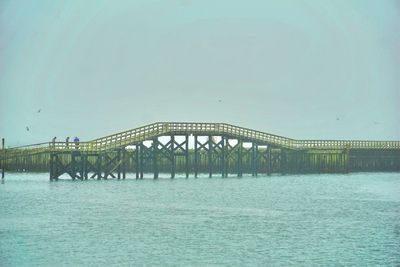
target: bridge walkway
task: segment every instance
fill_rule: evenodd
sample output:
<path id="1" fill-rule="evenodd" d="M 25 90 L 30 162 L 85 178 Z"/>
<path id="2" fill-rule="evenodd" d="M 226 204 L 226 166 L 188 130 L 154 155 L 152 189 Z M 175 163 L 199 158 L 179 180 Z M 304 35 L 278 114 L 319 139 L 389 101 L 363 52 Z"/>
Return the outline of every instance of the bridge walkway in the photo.
<path id="1" fill-rule="evenodd" d="M 254 142 L 260 145 L 267 145 L 279 148 L 294 150 L 321 149 L 335 150 L 340 149 L 359 149 L 378 150 L 400 149 L 400 141 L 376 141 L 354 140 L 298 140 L 254 130 L 224 123 L 158 122 L 141 127 L 121 132 L 78 144 L 62 142 L 48 142 L 0 150 L 0 159 L 4 159 L 27 156 L 36 154 L 54 152 L 66 152 L 77 151 L 91 153 L 96 153 L 124 148 L 131 145 L 135 145 L 147 140 L 152 140 L 160 136 L 173 135 L 224 136 L 235 139 L 242 140 L 246 142 Z"/>

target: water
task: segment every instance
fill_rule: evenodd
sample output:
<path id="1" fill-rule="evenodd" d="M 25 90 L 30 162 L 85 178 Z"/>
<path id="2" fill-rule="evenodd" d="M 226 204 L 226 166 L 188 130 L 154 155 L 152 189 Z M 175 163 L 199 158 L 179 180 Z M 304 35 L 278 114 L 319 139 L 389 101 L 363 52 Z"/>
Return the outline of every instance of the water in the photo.
<path id="1" fill-rule="evenodd" d="M 400 266 L 400 175 L 395 173 L 379 173 L 340 175 L 317 175 L 228 178 L 205 178 L 144 180 L 70 181 L 48 182 L 48 174 L 26 174 L 7 174 L 4 184 L 0 184 L 0 266 L 125 266 L 130 265 L 171 266 L 241 266 L 245 265 L 304 266 L 332 266 L 343 265 L 366 266 L 371 265 Z"/>

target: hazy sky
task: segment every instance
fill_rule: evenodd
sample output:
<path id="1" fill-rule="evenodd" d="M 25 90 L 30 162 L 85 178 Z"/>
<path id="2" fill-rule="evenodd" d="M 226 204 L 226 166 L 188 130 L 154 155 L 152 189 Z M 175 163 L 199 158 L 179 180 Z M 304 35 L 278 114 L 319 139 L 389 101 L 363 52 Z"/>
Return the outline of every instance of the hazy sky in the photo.
<path id="1" fill-rule="evenodd" d="M 225 122 L 298 139 L 357 139 L 400 140 L 400 2 L 387 0 L 284 1 L 180 0 L 150 1 L 124 1 L 0 0 L 0 136 L 5 137 L 10 146 L 50 140 L 54 136 L 64 139 L 68 134 L 86 140 L 159 121 Z"/>

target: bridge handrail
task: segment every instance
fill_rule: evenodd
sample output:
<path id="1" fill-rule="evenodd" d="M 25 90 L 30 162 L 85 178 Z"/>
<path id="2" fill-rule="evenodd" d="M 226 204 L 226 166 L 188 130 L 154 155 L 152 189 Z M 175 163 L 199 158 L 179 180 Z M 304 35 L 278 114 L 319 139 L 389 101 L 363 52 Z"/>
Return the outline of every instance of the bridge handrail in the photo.
<path id="1" fill-rule="evenodd" d="M 267 142 L 276 142 L 283 145 L 292 146 L 296 140 L 276 135 L 266 133 L 246 128 L 236 126 L 224 123 L 193 123 L 187 122 L 183 123 L 179 122 L 173 122 L 171 123 L 164 123 L 169 125 L 169 129 L 173 131 L 187 133 L 185 134 L 198 133 L 204 133 L 202 132 L 217 134 L 226 134 L 232 136 L 240 137 L 244 137 L 250 140 L 251 139 Z"/>
<path id="2" fill-rule="evenodd" d="M 6 148 L 3 150 L 19 149 L 30 148 L 35 147 L 44 146 L 48 144 L 48 142 L 43 142 L 41 143 L 33 144 L 18 146 L 14 147 Z M 0 150 L 1 152 L 1 148 Z"/>
<path id="3" fill-rule="evenodd" d="M 373 149 L 386 148 L 400 148 L 400 141 L 378 141 L 356 140 L 297 140 L 297 146 L 301 148 L 354 148 L 352 149 L 359 148 L 369 148 Z"/>
<path id="4" fill-rule="evenodd" d="M 40 153 L 47 150 L 48 148 L 48 143 L 39 143 L 37 144 L 25 145 L 16 147 L 1 149 L 0 150 L 0 159 L 6 159 L 10 157 L 14 157 L 18 155 L 23 154 L 27 152 L 30 154 Z"/>

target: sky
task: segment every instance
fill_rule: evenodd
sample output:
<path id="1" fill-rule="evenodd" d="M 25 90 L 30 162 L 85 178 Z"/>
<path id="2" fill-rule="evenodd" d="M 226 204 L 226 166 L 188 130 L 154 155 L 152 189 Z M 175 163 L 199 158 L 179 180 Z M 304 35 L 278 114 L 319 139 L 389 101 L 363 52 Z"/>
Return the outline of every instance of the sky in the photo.
<path id="1" fill-rule="evenodd" d="M 83 141 L 161 121 L 204 122 L 223 122 L 297 139 L 333 139 L 400 140 L 400 2 L 393 0 L 377 1 L 373 0 L 297 1 L 167 0 L 162 1 L 144 0 L 121 1 L 39 0 L 33 1 L 13 0 L 0 0 L 0 134 L 10 146 L 50 141 L 54 135 L 63 141 L 66 136 L 78 136 Z"/>

